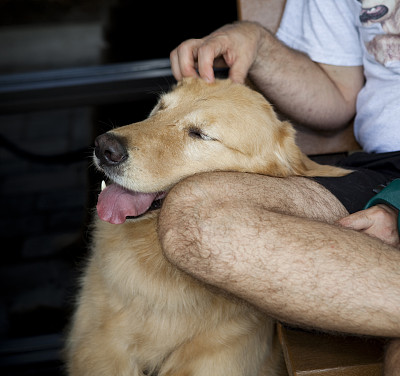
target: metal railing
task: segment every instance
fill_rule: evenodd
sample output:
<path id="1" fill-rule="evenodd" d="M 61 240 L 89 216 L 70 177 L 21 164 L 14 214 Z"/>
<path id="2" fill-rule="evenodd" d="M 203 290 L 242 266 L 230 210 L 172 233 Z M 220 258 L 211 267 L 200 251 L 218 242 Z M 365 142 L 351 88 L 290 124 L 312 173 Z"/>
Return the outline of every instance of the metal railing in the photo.
<path id="1" fill-rule="evenodd" d="M 147 98 L 154 94 L 167 90 L 175 81 L 171 72 L 169 58 L 105 65 L 16 74 L 0 75 L 0 113 L 7 113 L 46 109 L 58 107 L 64 107 L 101 104 L 130 101 Z"/>

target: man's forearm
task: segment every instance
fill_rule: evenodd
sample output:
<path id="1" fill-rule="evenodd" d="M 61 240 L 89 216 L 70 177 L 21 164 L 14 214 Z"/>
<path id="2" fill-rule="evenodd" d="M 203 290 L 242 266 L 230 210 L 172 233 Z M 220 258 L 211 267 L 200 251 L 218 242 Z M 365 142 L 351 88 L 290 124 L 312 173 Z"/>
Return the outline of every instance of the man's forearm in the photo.
<path id="1" fill-rule="evenodd" d="M 324 130 L 333 130 L 345 126 L 354 115 L 357 95 L 364 82 L 362 67 L 338 67 L 315 63 L 306 55 L 285 46 L 270 33 L 264 29 L 262 42 L 259 47 L 257 56 L 249 72 L 249 77 L 258 87 L 277 107 L 281 112 L 296 122 L 312 128 Z"/>

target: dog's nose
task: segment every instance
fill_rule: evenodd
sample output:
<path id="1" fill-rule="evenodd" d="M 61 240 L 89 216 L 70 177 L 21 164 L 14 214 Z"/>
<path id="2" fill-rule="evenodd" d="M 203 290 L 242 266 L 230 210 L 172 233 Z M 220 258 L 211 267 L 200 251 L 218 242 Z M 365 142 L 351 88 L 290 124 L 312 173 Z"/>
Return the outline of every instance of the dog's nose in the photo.
<path id="1" fill-rule="evenodd" d="M 100 160 L 100 165 L 110 166 L 114 166 L 120 164 L 128 158 L 128 153 L 121 139 L 117 136 L 111 133 L 105 133 L 95 138 L 95 153 L 96 157 Z"/>

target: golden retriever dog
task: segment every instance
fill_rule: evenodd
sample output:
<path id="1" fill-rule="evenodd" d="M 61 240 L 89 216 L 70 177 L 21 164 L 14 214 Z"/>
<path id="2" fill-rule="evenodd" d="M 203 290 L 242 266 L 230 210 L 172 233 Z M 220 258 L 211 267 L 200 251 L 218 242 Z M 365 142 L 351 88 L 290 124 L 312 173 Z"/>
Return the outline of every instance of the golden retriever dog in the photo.
<path id="1" fill-rule="evenodd" d="M 276 375 L 280 352 L 275 338 L 273 320 L 246 303 L 227 296 L 204 285 L 177 269 L 164 258 L 157 236 L 157 219 L 161 200 L 173 186 L 186 177 L 198 173 L 210 171 L 238 171 L 283 177 L 292 175 L 309 176 L 341 176 L 349 172 L 338 168 L 318 165 L 307 158 L 295 144 L 295 131 L 289 123 L 278 120 L 270 104 L 258 93 L 245 86 L 221 79 L 211 84 L 198 79 L 185 79 L 170 92 L 162 96 L 148 118 L 141 122 L 115 129 L 96 138 L 94 160 L 96 165 L 107 177 L 109 185 L 100 193 L 97 207 L 98 217 L 94 224 L 92 252 L 82 279 L 82 287 L 67 344 L 67 364 L 70 375 L 121 376 L 157 375 L 162 376 L 237 376 Z"/>

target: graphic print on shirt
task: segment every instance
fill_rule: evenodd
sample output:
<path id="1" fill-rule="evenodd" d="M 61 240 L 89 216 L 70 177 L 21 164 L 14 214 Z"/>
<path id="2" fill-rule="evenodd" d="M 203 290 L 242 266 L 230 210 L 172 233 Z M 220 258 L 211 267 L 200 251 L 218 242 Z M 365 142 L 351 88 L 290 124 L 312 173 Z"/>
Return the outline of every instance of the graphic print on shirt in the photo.
<path id="1" fill-rule="evenodd" d="M 360 15 L 360 20 L 363 25 L 367 27 L 377 23 L 380 23 L 385 34 L 376 35 L 373 39 L 365 44 L 368 52 L 375 57 L 376 61 L 384 65 L 390 62 L 400 61 L 400 0 L 359 0 L 363 6 Z"/>

